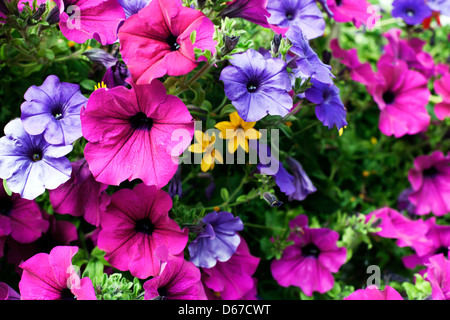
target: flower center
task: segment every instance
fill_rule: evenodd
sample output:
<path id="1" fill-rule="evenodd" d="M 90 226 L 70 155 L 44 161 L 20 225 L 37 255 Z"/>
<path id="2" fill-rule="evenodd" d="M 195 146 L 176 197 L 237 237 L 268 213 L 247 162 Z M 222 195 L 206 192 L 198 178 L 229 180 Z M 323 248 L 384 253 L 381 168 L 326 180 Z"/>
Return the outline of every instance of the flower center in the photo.
<path id="1" fill-rule="evenodd" d="M 318 258 L 320 254 L 320 250 L 315 244 L 311 243 L 308 244 L 302 247 L 302 255 L 306 257 L 313 256 L 311 257 Z"/>
<path id="2" fill-rule="evenodd" d="M 415 11 L 412 9 L 407 9 L 406 12 L 407 16 L 412 17 L 415 15 Z"/>
<path id="3" fill-rule="evenodd" d="M 63 117 L 62 107 L 58 105 L 52 107 L 52 114 L 55 119 L 58 120 L 62 119 Z"/>
<path id="4" fill-rule="evenodd" d="M 37 151 L 33 153 L 31 157 L 33 162 L 36 162 L 41 160 L 42 158 L 42 153 L 39 151 Z"/>
<path id="5" fill-rule="evenodd" d="M 155 228 L 153 224 L 150 220 L 149 218 L 146 218 L 136 221 L 135 230 L 138 232 L 143 233 L 147 235 L 151 235 L 153 232 Z"/>
<path id="6" fill-rule="evenodd" d="M 257 83 L 254 81 L 250 81 L 249 83 L 248 81 L 247 88 L 248 92 L 252 93 L 257 91 L 258 87 L 258 83 Z"/>
<path id="7" fill-rule="evenodd" d="M 384 102 L 387 104 L 392 104 L 394 102 L 395 98 L 395 94 L 393 92 L 389 91 L 388 91 L 384 93 L 382 97 Z"/>
<path id="8" fill-rule="evenodd" d="M 70 289 L 66 288 L 64 288 L 61 292 L 60 300 L 76 300 L 76 298 L 74 294 L 72 293 Z"/>
<path id="9" fill-rule="evenodd" d="M 13 203 L 10 198 L 5 196 L 5 197 L 0 198 L 0 215 L 9 216 L 13 207 Z"/>
<path id="10" fill-rule="evenodd" d="M 445 255 L 443 256 L 447 256 L 449 251 L 447 247 L 442 246 L 440 247 L 436 250 L 434 254 L 441 254 L 441 253 Z"/>
<path id="11" fill-rule="evenodd" d="M 436 176 L 439 172 L 435 167 L 431 167 L 429 168 L 424 170 L 423 172 L 423 176 L 425 177 L 432 178 Z"/>
<path id="12" fill-rule="evenodd" d="M 180 49 L 180 45 L 177 42 L 177 37 L 175 35 L 171 34 L 170 34 L 168 38 L 166 40 L 170 47 L 171 51 L 175 51 Z"/>
<path id="13" fill-rule="evenodd" d="M 157 291 L 158 293 L 162 300 L 163 299 L 168 295 L 168 291 L 166 287 L 164 286 L 157 289 Z"/>
<path id="14" fill-rule="evenodd" d="M 342 4 L 342 0 L 335 0 L 337 6 L 340 6 Z"/>
<path id="15" fill-rule="evenodd" d="M 295 16 L 294 12 L 290 11 L 287 11 L 286 14 L 286 18 L 288 21 L 292 21 L 293 20 Z"/>
<path id="16" fill-rule="evenodd" d="M 140 130 L 149 130 L 153 127 L 153 121 L 150 117 L 149 119 L 146 114 L 142 112 L 140 112 L 135 115 L 131 117 L 130 118 L 129 120 L 133 129 Z"/>

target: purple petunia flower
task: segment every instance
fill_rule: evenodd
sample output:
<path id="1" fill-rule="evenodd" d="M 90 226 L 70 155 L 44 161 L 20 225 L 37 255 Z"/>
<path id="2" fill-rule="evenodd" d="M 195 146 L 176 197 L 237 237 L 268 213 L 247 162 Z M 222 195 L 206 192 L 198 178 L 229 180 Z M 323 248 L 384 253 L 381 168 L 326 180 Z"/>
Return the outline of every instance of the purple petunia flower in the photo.
<path id="1" fill-rule="evenodd" d="M 221 17 L 236 18 L 238 17 L 260 25 L 264 27 L 270 27 L 267 21 L 267 17 L 270 16 L 266 8 L 268 0 L 234 0 L 227 2 L 227 8 L 221 11 L 220 15 Z"/>
<path id="2" fill-rule="evenodd" d="M 286 157 L 286 161 L 290 168 L 293 174 L 294 179 L 293 184 L 295 188 L 295 191 L 288 195 L 290 201 L 295 200 L 301 201 L 305 199 L 309 194 L 314 193 L 316 189 L 309 177 L 307 175 L 302 166 L 298 161 L 291 157 Z"/>
<path id="3" fill-rule="evenodd" d="M 224 68 L 221 73 L 220 79 L 224 82 L 226 94 L 236 108 L 240 117 L 247 122 L 251 122 L 259 120 L 268 114 L 284 116 L 291 110 L 293 103 L 291 96 L 289 94 L 292 88 L 291 82 L 286 69 L 286 64 L 282 59 L 276 58 L 271 58 L 266 60 L 262 54 L 252 49 L 250 49 L 243 53 L 233 55 L 233 59 L 229 60 L 232 65 Z"/>
<path id="4" fill-rule="evenodd" d="M 182 167 L 183 166 L 179 165 L 175 174 L 169 183 L 168 190 L 169 195 L 173 198 L 177 195 L 180 199 L 181 197 L 183 192 L 182 187 L 181 175 Z"/>
<path id="5" fill-rule="evenodd" d="M 218 261 L 223 262 L 227 261 L 235 253 L 240 242 L 240 238 L 236 231 L 243 230 L 243 223 L 239 217 L 234 217 L 230 212 L 218 212 L 214 211 L 206 215 L 201 222 L 203 229 L 198 235 L 196 239 L 191 242 L 188 247 L 190 256 L 190 261 L 194 263 L 197 267 L 208 268 L 214 267 Z"/>
<path id="6" fill-rule="evenodd" d="M 151 1 L 152 0 L 117 0 L 124 10 L 127 19 L 131 16 L 138 13 L 141 9 L 148 5 Z"/>
<path id="7" fill-rule="evenodd" d="M 234 300 L 243 299 L 255 289 L 255 281 L 253 276 L 260 262 L 260 258 L 253 256 L 250 252 L 248 245 L 243 237 L 239 235 L 240 239 L 240 243 L 235 253 L 230 259 L 225 262 L 219 262 L 212 268 L 202 268 L 202 280 L 206 288 L 213 292 L 215 297 L 219 297 L 224 300 Z"/>
<path id="8" fill-rule="evenodd" d="M 4 231 L 0 234 L 10 235 L 12 238 L 21 243 L 30 243 L 36 240 L 49 229 L 49 225 L 48 221 L 44 219 L 38 204 L 34 201 L 23 199 L 17 194 L 7 195 L 2 186 L 0 189 L 0 230 Z"/>
<path id="9" fill-rule="evenodd" d="M 288 28 L 295 25 L 301 29 L 305 37 L 309 40 L 322 36 L 325 28 L 325 23 L 322 11 L 319 9 L 315 0 L 291 0 L 287 1 L 283 0 L 270 0 L 267 6 L 267 10 L 272 15 L 268 18 L 268 22 L 273 25 L 279 28 L 275 28 L 277 33 L 283 33 L 283 28 Z"/>
<path id="10" fill-rule="evenodd" d="M 333 288 L 334 284 L 334 278 L 332 274 L 338 272 L 340 267 L 346 262 L 347 252 L 345 247 L 338 247 L 337 242 L 339 235 L 336 231 L 324 228 L 308 228 L 308 219 L 306 215 L 300 215 L 290 222 L 289 225 L 292 230 L 287 240 L 294 242 L 284 249 L 281 259 L 272 261 L 271 266 L 271 271 L 274 278 L 281 286 L 285 287 L 294 286 L 298 287 L 308 296 L 312 296 L 313 292 L 325 293 Z"/>
<path id="11" fill-rule="evenodd" d="M 63 183 L 70 179 L 72 167 L 70 161 L 64 156 L 72 150 L 72 145 L 62 146 L 51 145 L 45 141 L 43 135 L 32 136 L 25 132 L 20 119 L 16 118 L 7 124 L 4 130 L 5 136 L 0 139 L 0 178 L 6 180 L 9 188 L 12 192 L 20 194 L 23 198 L 31 200 L 44 193 L 45 189 L 54 189 Z"/>
<path id="12" fill-rule="evenodd" d="M 317 105 L 315 111 L 317 118 L 326 126 L 330 129 L 336 125 L 337 129 L 341 129 L 347 125 L 346 117 L 347 115 L 347 111 L 340 98 L 339 93 L 340 91 L 338 87 L 334 85 L 329 85 L 316 81 L 312 81 L 313 86 L 305 91 L 306 98 Z"/>
<path id="13" fill-rule="evenodd" d="M 441 15 L 450 16 L 450 0 L 427 0 L 426 3 L 432 10 L 440 13 Z"/>
<path id="14" fill-rule="evenodd" d="M 304 37 L 300 28 L 294 26 L 289 28 L 285 35 L 290 40 L 293 45 L 290 49 L 291 53 L 295 54 L 294 60 L 297 66 L 293 71 L 296 76 L 303 79 L 311 78 L 323 83 L 329 84 L 333 84 L 333 78 L 335 77 L 331 72 L 331 66 L 324 64 L 310 46 L 308 40 Z"/>
<path id="15" fill-rule="evenodd" d="M 404 20 L 406 24 L 411 25 L 421 24 L 425 18 L 429 18 L 432 14 L 432 10 L 426 5 L 425 0 L 395 0 L 392 4 L 393 8 L 391 13 L 393 17 L 400 18 Z"/>
<path id="16" fill-rule="evenodd" d="M 201 274 L 199 269 L 192 263 L 185 260 L 182 254 L 181 255 L 171 257 L 166 265 L 160 274 L 146 281 L 143 286 L 145 293 L 144 300 L 207 300 L 203 285 L 201 281 Z"/>
<path id="17" fill-rule="evenodd" d="M 33 85 L 25 92 L 25 101 L 21 106 L 21 118 L 25 131 L 32 135 L 38 135 L 42 133 L 46 141 L 56 145 L 62 144 L 69 145 L 82 136 L 81 130 L 80 111 L 82 105 L 86 103 L 88 99 L 81 93 L 79 85 L 69 83 L 61 82 L 57 76 L 49 75 L 42 85 L 38 87 Z"/>
<path id="18" fill-rule="evenodd" d="M 410 216 L 414 216 L 415 214 L 415 206 L 410 202 L 408 198 L 411 193 L 414 191 L 410 188 L 407 188 L 401 192 L 397 199 L 397 207 L 399 211 L 401 211 L 406 210 L 406 211 Z"/>

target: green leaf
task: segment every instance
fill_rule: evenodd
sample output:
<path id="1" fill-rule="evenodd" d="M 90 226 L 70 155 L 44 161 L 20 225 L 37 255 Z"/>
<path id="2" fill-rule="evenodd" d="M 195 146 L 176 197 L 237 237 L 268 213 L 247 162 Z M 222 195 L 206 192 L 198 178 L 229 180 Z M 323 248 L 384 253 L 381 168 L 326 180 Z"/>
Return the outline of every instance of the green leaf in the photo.
<path id="1" fill-rule="evenodd" d="M 236 108 L 231 104 L 226 104 L 221 110 L 219 114 L 222 117 L 227 116 L 227 115 L 232 113 L 236 111 Z"/>
<path id="2" fill-rule="evenodd" d="M 227 189 L 226 188 L 222 188 L 220 192 L 221 197 L 223 200 L 225 202 L 229 200 L 229 193 Z"/>
<path id="3" fill-rule="evenodd" d="M 94 80 L 88 79 L 84 79 L 84 80 L 80 82 L 80 86 L 85 89 L 89 91 L 94 91 L 97 84 Z"/>

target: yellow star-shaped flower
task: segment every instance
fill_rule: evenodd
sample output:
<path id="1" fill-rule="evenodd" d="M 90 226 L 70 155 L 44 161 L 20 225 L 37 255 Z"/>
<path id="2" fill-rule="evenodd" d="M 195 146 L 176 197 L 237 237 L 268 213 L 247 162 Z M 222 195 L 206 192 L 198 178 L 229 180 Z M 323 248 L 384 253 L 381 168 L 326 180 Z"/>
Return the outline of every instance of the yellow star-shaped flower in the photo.
<path id="1" fill-rule="evenodd" d="M 235 112 L 229 115 L 230 121 L 225 121 L 217 123 L 215 127 L 220 130 L 220 138 L 228 140 L 227 146 L 229 153 L 234 153 L 237 149 L 240 145 L 247 153 L 249 152 L 248 139 L 258 139 L 262 136 L 260 132 L 253 128 L 257 122 L 246 122 L 242 120 L 239 116 L 237 112 Z"/>
<path id="2" fill-rule="evenodd" d="M 223 162 L 223 158 L 220 152 L 215 149 L 214 146 L 216 139 L 214 131 L 211 135 L 208 132 L 204 133 L 198 129 L 194 134 L 197 143 L 192 144 L 189 148 L 189 151 L 195 153 L 204 153 L 201 164 L 201 171 L 205 172 L 213 169 L 215 164 L 215 160 L 222 164 Z"/>

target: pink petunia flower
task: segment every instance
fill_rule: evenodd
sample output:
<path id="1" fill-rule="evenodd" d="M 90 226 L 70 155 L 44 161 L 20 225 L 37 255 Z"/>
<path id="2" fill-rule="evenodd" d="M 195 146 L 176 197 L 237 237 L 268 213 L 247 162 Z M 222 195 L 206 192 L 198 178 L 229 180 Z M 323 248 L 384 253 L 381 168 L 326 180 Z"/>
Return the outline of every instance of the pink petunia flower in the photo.
<path id="1" fill-rule="evenodd" d="M 339 268 L 346 262 L 347 252 L 345 247 L 337 247 L 337 241 L 340 235 L 335 231 L 324 228 L 308 228 L 308 219 L 306 215 L 300 215 L 288 223 L 292 231 L 288 238 L 293 244 L 285 248 L 283 253 L 281 259 L 272 261 L 271 266 L 271 272 L 276 281 L 283 287 L 294 286 L 298 287 L 308 296 L 312 296 L 313 292 L 325 293 L 333 288 L 334 284 L 334 278 L 332 274 L 338 272 Z"/>
<path id="2" fill-rule="evenodd" d="M 81 112 L 82 132 L 84 137 L 89 141 L 86 146 L 84 152 L 90 170 L 97 181 L 109 185 L 117 185 L 126 180 L 141 179 L 146 185 L 155 185 L 160 188 L 164 187 L 174 175 L 178 166 L 178 157 L 189 146 L 194 134 L 194 122 L 187 108 L 179 98 L 171 95 L 167 95 L 164 85 L 159 80 L 155 80 L 150 84 L 134 86 L 130 89 L 120 86 L 109 89 L 99 89 L 93 92 L 85 108 Z"/>
<path id="3" fill-rule="evenodd" d="M 69 214 L 78 217 L 83 216 L 86 221 L 91 224 L 98 227 L 100 219 L 100 212 L 105 209 L 110 200 L 106 190 L 108 185 L 96 181 L 89 169 L 86 160 L 82 159 L 72 163 L 72 172 L 71 179 L 56 189 L 49 191 L 49 198 L 55 212 L 62 214 Z"/>
<path id="4" fill-rule="evenodd" d="M 44 233 L 49 229 L 49 222 L 43 218 L 41 211 L 37 203 L 33 200 L 22 199 L 19 194 L 14 193 L 10 196 L 7 195 L 3 187 L 0 187 L 0 227 L 1 233 L 8 235 L 17 241 L 23 243 L 30 243 L 38 239 Z"/>
<path id="5" fill-rule="evenodd" d="M 187 74 L 198 66 L 198 62 L 195 57 L 194 48 L 209 50 L 215 54 L 215 41 L 213 41 L 214 25 L 201 11 L 182 6 L 181 0 L 154 0 L 136 14 L 127 19 L 120 29 L 118 35 L 121 45 L 121 51 L 124 61 L 127 65 L 134 81 L 138 84 L 150 83 L 154 79 L 165 75 L 178 76 Z M 195 42 L 190 36 L 194 33 Z"/>
<path id="6" fill-rule="evenodd" d="M 414 161 L 414 167 L 408 172 L 408 178 L 411 184 L 413 191 L 408 198 L 412 204 L 416 206 L 415 213 L 419 215 L 424 215 L 432 212 L 437 216 L 441 216 L 450 212 L 450 154 L 445 155 L 440 151 L 436 151 L 429 155 L 422 155 L 417 157 Z"/>
<path id="7" fill-rule="evenodd" d="M 114 267 L 122 271 L 129 270 L 133 276 L 143 279 L 160 274 L 161 265 L 168 260 L 161 257 L 160 252 L 165 251 L 171 255 L 178 255 L 185 249 L 188 239 L 188 228 L 181 230 L 177 223 L 169 217 L 168 213 L 172 206 L 172 199 L 167 193 L 153 186 L 147 186 L 140 182 L 133 190 L 127 189 L 122 189 L 114 193 L 111 197 L 111 202 L 101 216 L 101 230 L 98 236 L 98 247 L 106 252 L 105 259 Z"/>
<path id="8" fill-rule="evenodd" d="M 423 74 L 426 78 L 430 78 L 435 73 L 435 64 L 432 56 L 423 50 L 423 46 L 425 45 L 425 41 L 417 38 L 403 39 L 401 37 L 402 30 L 397 28 L 392 28 L 382 35 L 388 40 L 388 44 L 383 47 L 384 52 L 380 59 L 384 62 L 391 63 L 396 60 L 401 60 L 406 62 L 409 69 L 414 69 Z"/>
<path id="9" fill-rule="evenodd" d="M 333 19 L 341 23 L 351 22 L 358 28 L 363 24 L 367 26 L 369 30 L 374 28 L 378 20 L 381 19 L 381 16 L 374 6 L 373 6 L 368 2 L 364 0 L 326 0 L 329 9 L 333 15 Z"/>
<path id="10" fill-rule="evenodd" d="M 388 238 L 397 239 L 397 245 L 400 247 L 412 246 L 414 244 L 428 245 L 430 242 L 426 236 L 429 229 L 428 225 L 422 220 L 411 220 L 399 212 L 389 207 L 384 207 L 369 213 L 366 217 L 366 221 L 370 221 L 375 216 L 375 221 L 379 219 L 382 221 L 378 226 L 382 230 L 374 234 L 381 237 Z"/>
<path id="11" fill-rule="evenodd" d="M 443 254 L 440 254 L 433 256 L 429 259 L 429 263 L 427 264 L 426 279 L 430 282 L 432 290 L 432 300 L 450 300 L 450 261 L 445 258 Z"/>
<path id="12" fill-rule="evenodd" d="M 250 254 L 248 245 L 242 236 L 240 236 L 241 240 L 236 252 L 228 261 L 224 262 L 218 261 L 214 267 L 210 268 L 202 268 L 202 280 L 206 288 L 210 289 L 209 293 L 213 292 L 213 297 L 219 298 L 223 300 L 237 300 L 242 299 L 248 295 L 253 292 L 255 283 L 252 277 L 259 265 L 260 259 Z"/>
<path id="13" fill-rule="evenodd" d="M 393 135 L 398 138 L 407 134 L 411 135 L 426 131 L 430 123 L 431 118 L 427 111 L 426 106 L 429 100 L 431 94 L 427 87 L 428 80 L 422 74 L 417 71 L 408 69 L 406 62 L 397 60 L 392 64 L 378 62 L 378 70 L 377 75 L 380 81 L 368 85 L 368 92 L 372 95 L 380 110 L 379 128 L 382 133 L 388 136 Z"/>
<path id="14" fill-rule="evenodd" d="M 343 299 L 346 300 L 404 300 L 398 291 L 391 287 L 386 285 L 384 290 L 379 290 L 376 286 L 372 285 L 364 289 L 359 289 L 354 292 L 348 296 Z"/>
<path id="15" fill-rule="evenodd" d="M 425 221 L 425 223 L 428 227 L 428 231 L 425 236 L 428 241 L 427 242 L 419 241 L 413 241 L 411 246 L 414 250 L 416 254 L 409 255 L 402 258 L 404 265 L 408 268 L 414 269 L 417 265 L 424 266 L 429 260 L 429 258 L 437 254 L 442 253 L 447 256 L 449 251 L 450 245 L 450 226 L 446 225 L 439 225 L 436 223 L 436 219 L 437 218 L 433 217 Z"/>
<path id="16" fill-rule="evenodd" d="M 447 73 L 439 79 L 435 81 L 434 86 L 436 93 L 442 97 L 443 101 L 436 104 L 434 109 L 436 116 L 439 120 L 443 120 L 447 117 L 450 117 L 450 73 Z"/>
<path id="17" fill-rule="evenodd" d="M 117 31 L 120 24 L 126 18 L 124 10 L 116 0 L 54 0 L 59 10 L 59 24 L 62 34 L 69 40 L 79 43 L 83 43 L 90 39 L 95 39 L 103 45 L 112 44 L 117 40 Z"/>
<path id="18" fill-rule="evenodd" d="M 232 0 L 227 2 L 227 7 L 219 13 L 221 17 L 236 18 L 242 18 L 256 24 L 258 24 L 268 29 L 270 26 L 267 19 L 270 15 L 266 8 L 267 6 L 268 0 Z"/>
<path id="19" fill-rule="evenodd" d="M 87 277 L 80 279 L 71 262 L 73 257 L 78 252 L 78 247 L 72 246 L 57 246 L 51 250 L 49 254 L 43 253 L 39 253 L 19 265 L 23 270 L 22 276 L 19 285 L 20 294 L 22 300 L 96 300 L 95 291 L 91 279 Z"/>
<path id="20" fill-rule="evenodd" d="M 332 39 L 330 43 L 330 48 L 332 52 L 333 57 L 339 60 L 343 64 L 347 67 L 350 72 L 350 76 L 352 80 L 361 83 L 365 85 L 372 85 L 375 83 L 380 81 L 377 77 L 375 72 L 372 70 L 372 66 L 368 62 L 362 63 L 358 57 L 358 53 L 356 48 L 354 48 L 347 50 L 341 48 L 338 39 Z"/>
<path id="21" fill-rule="evenodd" d="M 144 300 L 150 300 L 154 299 L 161 300 L 207 300 L 201 279 L 201 275 L 200 270 L 191 262 L 185 260 L 182 254 L 178 256 L 170 258 L 167 264 L 160 274 L 146 281 L 143 286 L 145 293 Z"/>

